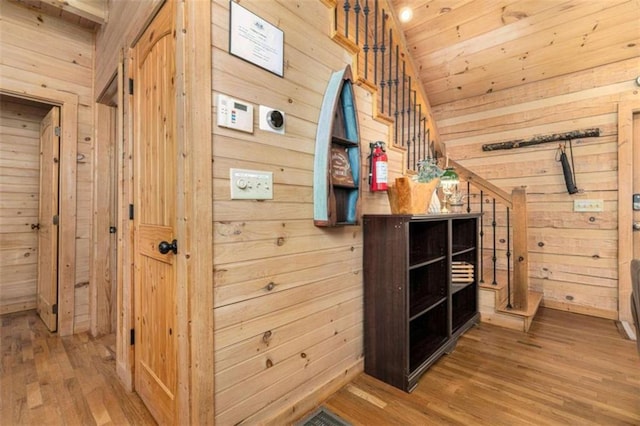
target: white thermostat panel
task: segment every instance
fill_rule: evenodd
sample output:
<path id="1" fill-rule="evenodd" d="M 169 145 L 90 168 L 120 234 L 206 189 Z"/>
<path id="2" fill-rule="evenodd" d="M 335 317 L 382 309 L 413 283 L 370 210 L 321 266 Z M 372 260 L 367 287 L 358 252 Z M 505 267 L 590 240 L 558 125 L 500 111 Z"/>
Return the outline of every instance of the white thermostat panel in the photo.
<path id="1" fill-rule="evenodd" d="M 218 95 L 217 118 L 218 126 L 225 127 L 232 129 L 250 133 L 253 133 L 253 106 L 249 104 L 229 97 L 225 95 Z"/>
<path id="2" fill-rule="evenodd" d="M 273 199 L 273 172 L 232 168 L 230 171 L 230 187 L 231 199 L 251 199 L 258 200 Z"/>

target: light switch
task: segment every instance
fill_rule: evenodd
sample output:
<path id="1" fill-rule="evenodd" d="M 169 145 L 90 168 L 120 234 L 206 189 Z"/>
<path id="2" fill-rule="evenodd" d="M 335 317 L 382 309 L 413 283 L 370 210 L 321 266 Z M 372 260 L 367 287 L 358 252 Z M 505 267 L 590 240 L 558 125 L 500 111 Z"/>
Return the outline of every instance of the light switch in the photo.
<path id="1" fill-rule="evenodd" d="M 231 199 L 253 199 L 258 200 L 273 199 L 273 172 L 241 169 L 232 169 L 230 171 L 230 185 Z"/>
<path id="2" fill-rule="evenodd" d="M 574 212 L 600 212 L 604 211 L 604 201 L 601 199 L 583 199 L 579 200 L 574 200 Z"/>

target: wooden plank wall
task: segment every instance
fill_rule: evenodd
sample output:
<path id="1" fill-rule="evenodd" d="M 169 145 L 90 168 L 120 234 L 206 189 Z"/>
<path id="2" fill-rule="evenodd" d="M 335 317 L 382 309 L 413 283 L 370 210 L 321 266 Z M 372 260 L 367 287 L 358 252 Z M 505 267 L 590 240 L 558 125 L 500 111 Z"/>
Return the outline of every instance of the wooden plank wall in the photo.
<path id="1" fill-rule="evenodd" d="M 253 135 L 213 126 L 213 170 L 215 369 L 215 415 L 218 424 L 262 423 L 267 419 L 290 420 L 310 409 L 331 389 L 335 389 L 362 369 L 362 235 L 360 226 L 331 229 L 316 228 L 313 224 L 313 160 L 317 122 L 324 93 L 331 72 L 349 65 L 352 57 L 328 37 L 332 16 L 322 2 L 308 1 L 300 3 L 258 0 L 243 1 L 241 5 L 284 30 L 284 79 L 228 54 L 229 1 L 215 0 L 213 4 L 213 95 L 224 94 L 251 103 L 257 113 L 259 104 L 283 110 L 286 116 L 286 135 L 261 131 L 256 124 Z M 274 199 L 265 201 L 230 200 L 229 171 L 230 167 L 272 171 L 274 179 Z M 372 95 L 360 87 L 355 87 L 365 163 L 369 142 L 388 139 L 388 127 L 372 118 Z M 389 212 L 386 193 L 372 194 L 363 189 L 363 212 Z M 391 173 L 400 174 L 402 155 L 394 151 L 391 155 Z"/>
<path id="2" fill-rule="evenodd" d="M 71 25 L 62 19 L 41 14 L 8 1 L 2 1 L 1 7 L 2 27 L 2 49 L 0 75 L 5 82 L 15 81 L 24 86 L 32 87 L 36 90 L 43 87 L 78 95 L 77 134 L 78 143 L 77 186 L 76 262 L 73 300 L 75 308 L 73 331 L 77 332 L 89 330 L 88 288 L 89 276 L 89 247 L 91 212 L 91 191 L 93 127 L 93 93 L 92 88 L 93 60 L 93 35 L 91 31 Z"/>
<path id="3" fill-rule="evenodd" d="M 619 102 L 638 98 L 638 87 L 634 82 L 640 70 L 640 58 L 613 60 L 607 64 L 561 75 L 556 68 L 554 77 L 508 89 L 434 106 L 434 112 L 442 139 L 450 155 L 478 174 L 506 190 L 525 185 L 528 196 L 530 270 L 531 288 L 544 292 L 544 306 L 614 319 L 618 317 L 617 222 L 617 110 Z M 504 151 L 482 152 L 482 144 L 576 130 L 587 128 L 600 128 L 601 137 L 573 140 L 573 149 L 577 187 L 583 192 L 573 195 L 568 194 L 564 183 L 561 164 L 557 160 L 558 142 Z M 582 199 L 604 199 L 604 212 L 573 212 L 574 201 Z M 630 38 L 640 45 L 637 35 L 629 34 Z"/>
<path id="4" fill-rule="evenodd" d="M 108 23 L 100 27 L 96 33 L 95 83 L 97 97 L 106 89 L 116 74 L 118 64 L 122 49 L 127 49 L 132 46 L 135 39 L 147 25 L 153 17 L 153 13 L 164 0 L 140 0 L 138 1 L 114 1 L 108 2 Z"/>
<path id="5" fill-rule="evenodd" d="M 36 296 L 38 245 L 38 231 L 31 229 L 31 224 L 38 224 L 38 198 L 40 158 L 39 128 L 41 120 L 51 108 L 44 105 L 19 100 L 2 95 L 0 99 L 0 268 L 2 272 L 0 279 L 0 314 L 36 308 Z"/>

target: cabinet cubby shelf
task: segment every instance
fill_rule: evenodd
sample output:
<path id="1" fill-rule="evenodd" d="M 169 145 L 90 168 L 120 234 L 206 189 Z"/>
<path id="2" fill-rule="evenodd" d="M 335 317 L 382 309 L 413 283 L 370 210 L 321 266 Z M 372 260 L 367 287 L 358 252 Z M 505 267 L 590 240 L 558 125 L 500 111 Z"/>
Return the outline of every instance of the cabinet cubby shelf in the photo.
<path id="1" fill-rule="evenodd" d="M 363 257 L 364 291 L 364 353 L 365 373 L 409 393 L 417 384 L 421 375 L 442 355 L 453 350 L 460 335 L 479 321 L 478 302 L 478 285 L 473 266 L 479 264 L 478 234 L 480 214 L 448 214 L 444 215 L 363 215 L 364 252 Z"/>
<path id="2" fill-rule="evenodd" d="M 472 252 L 476 250 L 476 247 L 469 247 L 467 248 L 461 248 L 463 249 L 458 248 L 454 248 L 454 250 L 452 254 L 453 257 L 459 256 L 467 253 Z"/>
<path id="3" fill-rule="evenodd" d="M 428 260 L 417 264 L 411 265 L 409 267 L 410 270 L 419 268 L 433 264 L 446 259 L 446 256 L 440 256 L 433 259 Z"/>
<path id="4" fill-rule="evenodd" d="M 443 298 L 434 298 L 432 303 L 425 303 L 420 309 L 417 313 L 411 315 L 409 319 L 410 322 L 418 318 L 428 312 L 432 309 L 436 308 L 439 305 L 446 302 L 447 298 L 445 297 L 441 297 Z"/>
<path id="5" fill-rule="evenodd" d="M 469 282 L 471 283 L 458 283 L 452 284 L 451 289 L 452 294 L 454 294 L 467 287 L 474 284 L 474 282 Z"/>

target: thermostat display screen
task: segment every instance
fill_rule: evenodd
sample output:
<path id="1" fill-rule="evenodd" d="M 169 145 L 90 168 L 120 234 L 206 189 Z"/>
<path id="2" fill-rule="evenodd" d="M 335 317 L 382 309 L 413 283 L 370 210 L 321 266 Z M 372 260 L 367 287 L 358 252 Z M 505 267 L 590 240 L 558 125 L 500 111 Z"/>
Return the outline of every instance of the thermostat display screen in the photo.
<path id="1" fill-rule="evenodd" d="M 234 108 L 235 108 L 242 111 L 247 111 L 247 105 L 235 102 L 234 103 Z"/>

